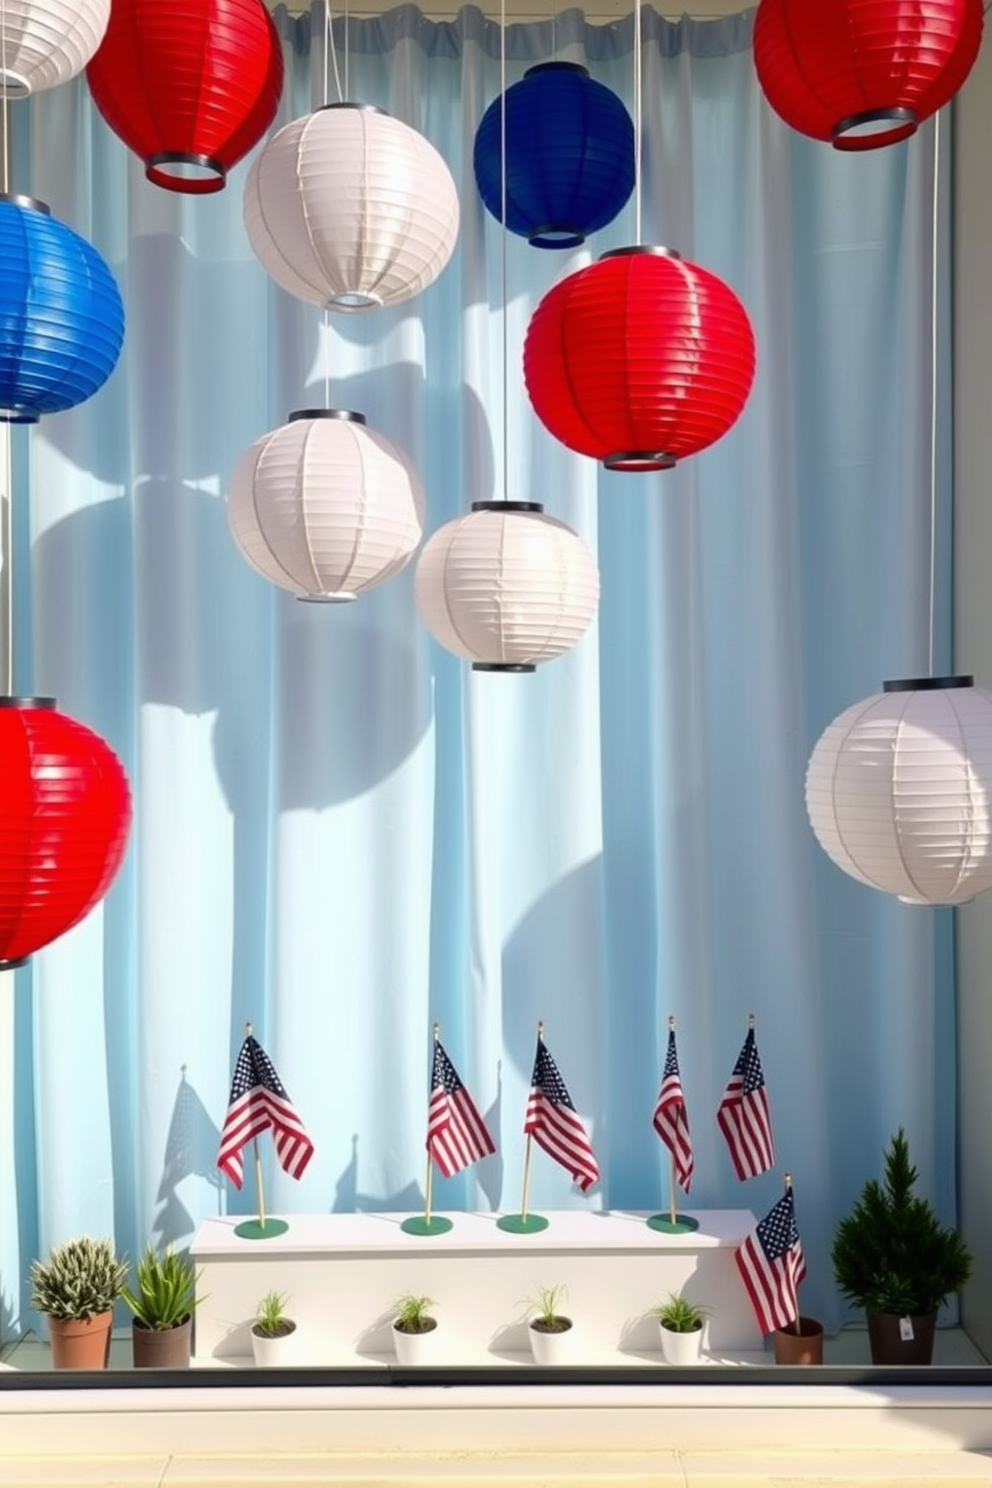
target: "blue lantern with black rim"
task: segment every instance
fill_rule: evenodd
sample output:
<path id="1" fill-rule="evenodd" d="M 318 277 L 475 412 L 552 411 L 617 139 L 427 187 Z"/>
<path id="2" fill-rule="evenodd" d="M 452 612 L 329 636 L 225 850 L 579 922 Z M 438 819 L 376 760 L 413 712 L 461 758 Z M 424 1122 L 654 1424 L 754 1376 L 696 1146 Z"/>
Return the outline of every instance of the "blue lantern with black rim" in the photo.
<path id="1" fill-rule="evenodd" d="M 26 196 L 0 193 L 0 422 L 35 423 L 41 415 L 67 410 L 85 401 L 101 387 L 116 366 L 123 339 L 125 313 L 114 276 L 96 249 L 72 229 L 51 216 L 48 205 Z"/>
<path id="2" fill-rule="evenodd" d="M 487 108 L 476 134 L 473 154 L 476 182 L 486 208 L 502 224 L 503 107 L 505 101 L 506 228 L 536 247 L 565 249 L 578 246 L 592 233 L 614 220 L 629 199 L 635 182 L 634 127 L 628 111 L 615 93 L 589 76 L 588 69 L 579 64 L 555 61 L 533 66 Z"/>

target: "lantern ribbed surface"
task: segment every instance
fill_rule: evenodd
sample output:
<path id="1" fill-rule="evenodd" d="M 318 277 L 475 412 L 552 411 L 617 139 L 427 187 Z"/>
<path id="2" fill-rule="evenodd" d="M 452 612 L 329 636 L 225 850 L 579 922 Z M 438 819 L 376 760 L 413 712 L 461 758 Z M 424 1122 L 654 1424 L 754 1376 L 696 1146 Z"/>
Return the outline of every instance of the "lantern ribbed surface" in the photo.
<path id="1" fill-rule="evenodd" d="M 567 248 L 579 245 L 590 234 L 612 222 L 629 199 L 635 180 L 633 123 L 621 100 L 610 89 L 590 78 L 586 67 L 568 62 L 548 62 L 531 68 L 487 108 L 474 139 L 473 162 L 477 186 L 487 210 L 502 223 L 503 114 L 505 101 L 506 228 L 541 248 Z"/>
<path id="2" fill-rule="evenodd" d="M 115 0 L 104 41 L 86 71 L 94 102 L 112 130 L 144 161 L 147 178 L 158 186 L 184 193 L 205 194 L 223 189 L 228 171 L 262 138 L 276 114 L 283 85 L 283 51 L 274 23 L 261 0 Z"/>
<path id="3" fill-rule="evenodd" d="M 25 422 L 81 404 L 100 388 L 116 366 L 125 330 L 123 306 L 114 277 L 99 253 L 73 230 L 50 216 L 46 207 L 27 198 L 0 198 L 0 408 L 0 421 Z"/>
<path id="4" fill-rule="evenodd" d="M 244 193 L 244 221 L 250 244 L 268 274 L 287 292 L 310 303 L 342 310 L 370 309 L 407 300 L 427 287 L 448 263 L 460 225 L 456 185 L 441 155 L 422 134 L 386 114 L 363 105 L 330 105 L 284 127 L 270 140 L 253 163 Z"/>
<path id="5" fill-rule="evenodd" d="M 232 537 L 247 560 L 263 577 L 303 599 L 347 601 L 394 576 L 407 563 L 421 539 L 425 508 L 422 485 L 409 459 L 383 435 L 366 427 L 361 415 L 331 410 L 298 413 L 285 425 L 255 442 L 241 459 L 231 480 L 227 514 Z"/>
<path id="6" fill-rule="evenodd" d="M 873 149 L 903 140 L 958 92 L 978 55 L 983 29 L 983 0 L 817 0 L 760 0 L 754 22 L 753 53 L 758 80 L 770 105 L 792 129 L 846 151 Z"/>
<path id="7" fill-rule="evenodd" d="M 829 725 L 812 751 L 806 778 L 806 803 L 813 831 L 829 857 L 853 878 L 915 904 L 951 905 L 963 903 L 992 887 L 992 694 L 974 686 L 970 677 L 886 683 L 887 690 L 851 706 Z"/>
<path id="8" fill-rule="evenodd" d="M 534 411 L 553 436 L 570 448 L 620 470 L 664 469 L 714 443 L 732 426 L 744 408 L 755 374 L 755 342 L 748 316 L 738 297 L 717 276 L 666 251 L 634 248 L 604 255 L 599 261 L 563 279 L 541 300 L 528 327 L 524 348 L 524 377 Z"/>
<path id="9" fill-rule="evenodd" d="M 56 709 L 52 699 L 0 698 L 0 759 L 3 763 L 0 790 L 0 967 L 21 961 L 79 923 L 107 892 L 125 856 L 131 819 L 131 797 L 126 775 L 116 755 L 97 734 Z"/>
<path id="10" fill-rule="evenodd" d="M 110 14 L 110 0 L 3 0 L 3 45 L 0 70 L 0 89 L 9 98 L 22 97 L 61 85 L 80 73 L 94 54 L 106 31 Z"/>
<path id="11" fill-rule="evenodd" d="M 585 633 L 595 614 L 599 595 L 599 571 L 590 549 L 570 527 L 546 514 L 537 503 L 474 502 L 471 513 L 438 529 L 424 546 L 417 562 L 415 589 L 417 605 L 427 627 L 442 646 L 480 669 L 526 671 L 571 649 Z"/>

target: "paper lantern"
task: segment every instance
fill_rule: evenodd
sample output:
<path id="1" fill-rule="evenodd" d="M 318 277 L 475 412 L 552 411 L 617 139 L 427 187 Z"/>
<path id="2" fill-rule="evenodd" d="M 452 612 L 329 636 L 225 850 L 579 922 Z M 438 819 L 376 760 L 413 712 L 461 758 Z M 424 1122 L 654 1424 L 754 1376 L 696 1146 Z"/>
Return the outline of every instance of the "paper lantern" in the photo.
<path id="1" fill-rule="evenodd" d="M 831 859 L 853 878 L 915 904 L 950 905 L 963 903 L 992 887 L 992 694 L 974 686 L 970 675 L 887 681 L 883 691 L 849 708 L 829 725 L 811 754 L 806 777 L 806 804 L 815 835 Z"/>
<path id="2" fill-rule="evenodd" d="M 95 104 L 112 130 L 144 161 L 146 177 L 160 187 L 188 194 L 207 194 L 223 189 L 228 171 L 258 143 L 276 115 L 283 84 L 283 53 L 275 24 L 261 0 L 114 0 L 106 37 L 86 71 Z"/>
<path id="3" fill-rule="evenodd" d="M 93 55 L 105 34 L 110 13 L 110 0 L 2 0 L 2 55 L 0 59 L 0 88 L 8 98 L 19 98 L 61 85 L 80 73 Z"/>
<path id="4" fill-rule="evenodd" d="M 755 340 L 744 306 L 721 279 L 664 248 L 634 247 L 617 250 L 562 280 L 542 299 L 531 320 L 524 345 L 524 377 L 531 402 L 542 423 L 561 443 L 618 471 L 662 470 L 714 443 L 735 423 L 747 400 L 755 370 Z"/>
<path id="5" fill-rule="evenodd" d="M 126 775 L 116 755 L 97 734 L 56 709 L 53 698 L 0 697 L 0 759 L 4 763 L 0 796 L 0 970 L 15 966 L 82 920 L 106 893 L 124 860 L 131 819 L 131 797 Z"/>
<path id="6" fill-rule="evenodd" d="M 440 154 L 421 134 L 375 108 L 350 103 L 329 105 L 284 127 L 271 139 L 253 163 L 244 194 L 244 222 L 251 246 L 269 275 L 287 292 L 308 302 L 340 310 L 366 310 L 407 300 L 431 284 L 449 260 L 457 237 L 460 216 L 455 183 Z"/>
<path id="7" fill-rule="evenodd" d="M 525 673 L 575 646 L 595 616 L 599 594 L 598 565 L 584 542 L 565 524 L 544 514 L 542 504 L 516 501 L 481 501 L 472 503 L 471 513 L 440 528 L 425 544 L 416 566 L 415 597 L 424 623 L 442 646 L 472 663 L 475 670 Z"/>
<path id="8" fill-rule="evenodd" d="M 831 142 L 838 150 L 859 151 L 890 145 L 913 135 L 919 124 L 948 102 L 962 86 L 978 54 L 983 30 L 983 0 L 830 0 L 760 0 L 754 22 L 753 51 L 757 78 L 770 105 L 790 127 L 813 138 Z"/>
<path id="9" fill-rule="evenodd" d="M 306 601 L 347 601 L 394 576 L 406 564 L 421 539 L 425 507 L 422 485 L 409 459 L 381 434 L 367 428 L 363 414 L 334 409 L 297 411 L 284 426 L 256 441 L 242 458 L 232 477 L 228 506 L 229 530 L 246 559 L 262 576 Z"/>
<path id="10" fill-rule="evenodd" d="M 630 197 L 635 180 L 633 123 L 622 102 L 612 91 L 589 77 L 588 70 L 579 64 L 555 61 L 533 66 L 487 108 L 476 134 L 473 155 L 476 182 L 485 206 L 498 221 L 503 222 L 503 120 L 505 104 L 506 228 L 539 248 L 572 248 L 616 217 Z"/>
<path id="11" fill-rule="evenodd" d="M 115 367 L 123 340 L 124 322 L 123 305 L 114 277 L 103 259 L 87 241 L 52 216 L 44 203 L 22 196 L 0 195 L 0 422 L 31 423 L 42 415 L 65 410 L 85 401 L 101 387 Z"/>

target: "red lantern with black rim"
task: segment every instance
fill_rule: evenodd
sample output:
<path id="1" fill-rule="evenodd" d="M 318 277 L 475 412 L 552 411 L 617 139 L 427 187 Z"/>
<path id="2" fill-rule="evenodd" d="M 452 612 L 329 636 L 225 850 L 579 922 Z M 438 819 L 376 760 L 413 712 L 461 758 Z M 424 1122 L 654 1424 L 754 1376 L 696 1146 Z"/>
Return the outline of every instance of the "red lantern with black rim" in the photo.
<path id="1" fill-rule="evenodd" d="M 0 794 L 0 970 L 13 968 L 83 919 L 107 892 L 125 856 L 132 813 L 130 788 L 122 765 L 108 745 L 94 732 L 57 710 L 52 697 L 1 697 L 0 702 L 0 758 L 3 767 Z"/>
<path id="2" fill-rule="evenodd" d="M 713 444 L 731 428 L 744 408 L 755 373 L 755 339 L 744 305 L 721 279 L 665 248 L 631 247 L 613 251 L 555 285 L 538 305 L 528 328 L 524 349 L 524 379 L 535 412 L 547 429 L 567 447 L 603 462 L 608 469 L 633 472 L 665 469 Z"/>
<path id="3" fill-rule="evenodd" d="M 261 0 L 114 0 L 105 38 L 86 70 L 94 101 L 110 128 L 144 161 L 146 177 L 158 186 L 183 193 L 204 194 L 222 190 L 229 170 L 262 138 L 276 114 L 283 85 L 283 54 L 275 24 Z"/>
<path id="4" fill-rule="evenodd" d="M 753 53 L 758 80 L 770 105 L 792 129 L 844 151 L 862 151 L 892 144 L 913 135 L 920 123 L 950 101 L 964 83 L 979 52 L 983 27 L 983 0 L 792 0 L 760 0 L 754 22 Z"/>

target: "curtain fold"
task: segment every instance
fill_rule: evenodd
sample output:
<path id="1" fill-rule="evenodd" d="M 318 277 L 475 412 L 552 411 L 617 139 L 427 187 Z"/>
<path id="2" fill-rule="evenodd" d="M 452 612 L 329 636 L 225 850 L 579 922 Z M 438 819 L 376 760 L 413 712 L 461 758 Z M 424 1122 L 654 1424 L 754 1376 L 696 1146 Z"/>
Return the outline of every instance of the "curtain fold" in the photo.
<path id="1" fill-rule="evenodd" d="M 819 851 L 804 816 L 803 775 L 810 748 L 833 715 L 892 676 L 928 668 L 931 519 L 937 536 L 933 633 L 938 667 L 949 651 L 947 382 L 935 405 L 941 449 L 931 484 L 933 290 L 947 294 L 947 121 L 895 149 L 848 157 L 790 134 L 760 98 L 750 54 L 751 12 L 708 23 L 644 15 L 643 234 L 721 275 L 748 306 L 758 340 L 758 379 L 741 421 L 717 446 L 668 473 L 612 475 L 559 446 L 535 420 L 521 380 L 522 337 L 538 300 L 561 276 L 634 239 L 633 204 L 590 245 L 555 254 L 503 236 L 476 194 L 470 153 L 476 124 L 499 89 L 499 28 L 471 6 L 442 24 L 407 6 L 373 20 L 334 21 L 337 72 L 354 99 L 381 105 L 424 132 L 443 153 L 460 189 L 460 244 L 440 279 L 415 301 L 371 315 L 328 317 L 277 290 L 252 256 L 240 218 L 246 161 L 219 196 L 187 199 L 155 189 L 92 108 L 83 81 L 33 99 L 22 121 L 21 181 L 105 254 L 126 297 L 126 349 L 109 384 L 85 406 L 15 434 L 19 692 L 50 692 L 121 755 L 135 790 L 135 828 L 126 866 L 103 906 L 16 976 L 13 1025 L 3 1051 L 14 1119 L 2 1123 L 2 1300 L 9 1327 L 28 1325 L 29 1261 L 72 1233 L 108 1233 L 133 1257 L 148 1239 L 186 1243 L 203 1216 L 254 1209 L 252 1174 L 237 1194 L 214 1165 L 234 1060 L 248 1021 L 272 1058 L 317 1147 L 301 1183 L 282 1175 L 262 1143 L 272 1211 L 417 1208 L 423 1202 L 429 1035 L 432 1021 L 497 1138 L 497 1157 L 434 1187 L 435 1208 L 519 1208 L 524 1154 L 522 1126 L 538 1021 L 592 1137 L 604 1178 L 585 1198 L 542 1153 L 531 1169 L 532 1208 L 666 1206 L 669 1162 L 650 1125 L 672 1013 L 697 1160 L 689 1206 L 768 1210 L 790 1170 L 809 1267 L 802 1310 L 840 1321 L 828 1260 L 832 1229 L 900 1123 L 940 1212 L 954 1217 L 954 966 L 949 913 L 911 909 L 846 879 Z M 540 499 L 598 552 L 603 590 L 598 620 L 575 651 L 526 677 L 475 674 L 433 644 L 413 606 L 412 567 L 350 608 L 303 605 L 269 586 L 243 562 L 226 529 L 229 474 L 253 439 L 324 399 L 357 410 L 416 460 L 428 495 L 428 533 L 484 498 Z M 573 9 L 551 22 L 507 27 L 507 81 L 551 54 L 586 65 L 631 106 L 633 18 L 597 27 Z M 737 1184 L 714 1118 L 753 1012 L 779 1149 L 776 1172 Z M 277 127 L 338 94 L 319 9 L 300 19 L 278 12 L 288 71 Z"/>

